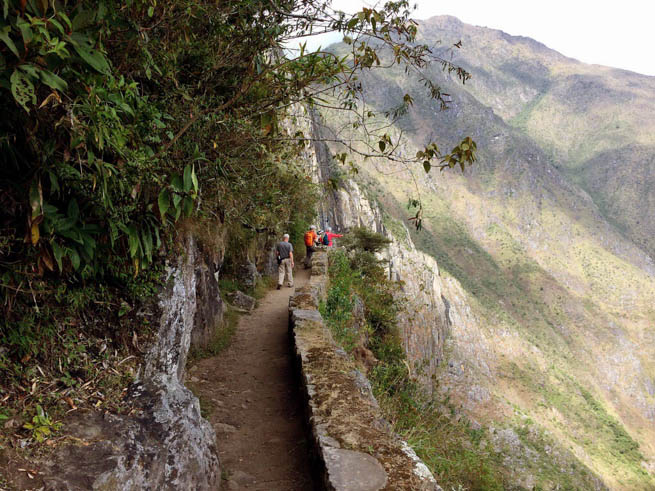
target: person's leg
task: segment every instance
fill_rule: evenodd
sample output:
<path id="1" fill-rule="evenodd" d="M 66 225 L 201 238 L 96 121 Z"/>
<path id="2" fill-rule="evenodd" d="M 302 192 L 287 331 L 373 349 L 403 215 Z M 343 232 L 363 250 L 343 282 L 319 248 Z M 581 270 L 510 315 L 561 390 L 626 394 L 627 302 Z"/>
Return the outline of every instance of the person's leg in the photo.
<path id="1" fill-rule="evenodd" d="M 305 259 L 305 264 L 307 268 L 311 267 L 311 261 L 314 250 L 314 247 L 312 246 L 307 246 L 306 258 Z"/>
<path id="2" fill-rule="evenodd" d="M 278 278 L 277 287 L 278 289 L 282 286 L 284 282 L 285 272 L 284 260 L 278 264 Z"/>
<path id="3" fill-rule="evenodd" d="M 293 274 L 291 264 L 291 260 L 289 259 L 285 259 L 284 262 L 286 263 L 285 267 L 288 279 L 288 285 L 289 287 L 293 287 Z"/>

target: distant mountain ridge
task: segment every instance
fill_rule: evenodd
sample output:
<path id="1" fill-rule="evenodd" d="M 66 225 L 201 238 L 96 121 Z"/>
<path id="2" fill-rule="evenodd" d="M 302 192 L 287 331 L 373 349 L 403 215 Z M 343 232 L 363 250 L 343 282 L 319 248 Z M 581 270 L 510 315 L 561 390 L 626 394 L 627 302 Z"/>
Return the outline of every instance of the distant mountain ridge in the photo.
<path id="1" fill-rule="evenodd" d="M 406 116 L 395 124 L 395 136 L 402 130 L 411 142 L 401 151 L 411 154 L 433 139 L 446 151 L 463 136 L 471 135 L 478 143 L 479 161 L 463 176 L 454 172 L 424 174 L 422 169 L 413 170 L 419 187 L 413 190 L 407 170 L 393 163 L 359 159 L 361 189 L 393 220 L 406 220 L 406 199 L 419 193 L 425 208 L 425 230 L 411 233 L 417 247 L 436 258 L 444 282 L 457 281 L 465 295 L 457 301 L 466 310 L 469 328 L 451 332 L 439 384 L 474 417 L 523 442 L 523 450 L 508 444 L 507 452 L 519 486 L 551 489 L 564 483 L 577 490 L 583 481 L 566 480 L 562 465 L 531 462 L 521 453 L 527 448 L 541 456 L 548 454 L 552 438 L 613 489 L 655 489 L 655 225 L 653 180 L 655 169 L 655 77 L 584 64 L 564 56 L 531 39 L 467 25 L 451 17 L 438 17 L 419 23 L 419 41 L 436 47 L 472 73 L 472 79 L 463 86 L 435 66 L 429 73 L 452 97 L 450 110 L 443 112 L 425 95 L 421 83 L 398 70 L 375 71 L 362 79 L 366 104 L 381 110 L 387 108 L 409 91 L 416 99 Z M 342 115 L 323 110 L 323 118 L 335 133 L 347 123 Z M 462 49 L 451 49 L 452 44 L 462 40 Z"/>
<path id="2" fill-rule="evenodd" d="M 655 163 L 643 155 L 655 155 L 655 77 L 598 65 L 589 65 L 564 56 L 529 38 L 513 36 L 491 29 L 469 26 L 452 17 L 435 17 L 421 23 L 423 39 L 440 34 L 444 47 L 461 40 L 464 49 L 456 50 L 454 60 L 472 72 L 473 78 L 468 89 L 479 101 L 493 109 L 505 122 L 524 131 L 567 173 L 570 178 L 588 192 L 603 214 L 623 232 L 651 256 L 655 256 L 655 213 L 644 213 L 643 203 L 655 205 L 655 186 L 644 185 L 643 177 L 655 175 Z"/>

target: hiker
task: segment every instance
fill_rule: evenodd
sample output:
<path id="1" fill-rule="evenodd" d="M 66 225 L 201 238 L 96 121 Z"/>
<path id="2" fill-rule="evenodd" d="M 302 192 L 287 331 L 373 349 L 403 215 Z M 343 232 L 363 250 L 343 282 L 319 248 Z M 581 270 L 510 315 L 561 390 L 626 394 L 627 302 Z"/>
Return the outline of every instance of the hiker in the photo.
<path id="1" fill-rule="evenodd" d="M 315 246 L 318 242 L 318 236 L 316 232 L 316 225 L 311 225 L 309 230 L 304 235 L 304 240 L 306 247 L 306 254 L 304 262 L 305 269 L 311 267 L 311 262 L 312 256 L 315 251 Z"/>
<path id="2" fill-rule="evenodd" d="M 285 276 L 286 275 L 288 279 L 288 286 L 289 288 L 293 287 L 293 275 L 292 270 L 294 266 L 293 251 L 293 247 L 289 240 L 290 235 L 285 233 L 283 236 L 283 240 L 276 244 L 276 251 L 278 263 L 278 280 L 277 289 L 279 290 L 284 282 Z"/>
<path id="3" fill-rule="evenodd" d="M 341 234 L 332 233 L 332 232 L 330 227 L 326 227 L 324 235 L 322 241 L 323 244 L 329 247 L 333 246 L 332 238 L 339 238 L 344 236 Z"/>

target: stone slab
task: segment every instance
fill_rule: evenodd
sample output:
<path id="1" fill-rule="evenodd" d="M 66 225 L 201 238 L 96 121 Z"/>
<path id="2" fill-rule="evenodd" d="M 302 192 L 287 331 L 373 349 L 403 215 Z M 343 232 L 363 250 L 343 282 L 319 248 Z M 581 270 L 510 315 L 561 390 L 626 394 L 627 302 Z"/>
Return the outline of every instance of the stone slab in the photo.
<path id="1" fill-rule="evenodd" d="M 384 488 L 387 484 L 387 475 L 381 464 L 372 456 L 364 453 L 345 449 L 333 448 L 327 448 L 325 451 L 325 462 L 330 481 L 336 491 L 377 491 Z"/>

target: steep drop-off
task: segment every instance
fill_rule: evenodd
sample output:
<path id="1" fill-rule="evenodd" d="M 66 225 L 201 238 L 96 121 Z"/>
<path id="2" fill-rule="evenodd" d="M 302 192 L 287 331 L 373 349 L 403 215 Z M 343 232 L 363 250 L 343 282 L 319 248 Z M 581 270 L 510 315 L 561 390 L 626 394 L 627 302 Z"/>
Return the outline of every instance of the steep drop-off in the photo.
<path id="1" fill-rule="evenodd" d="M 440 333 L 445 320 L 423 319 L 406 331 L 406 346 L 413 359 L 426 357 L 438 365 L 438 391 L 448 392 L 471 417 L 492 427 L 496 445 L 507 453 L 506 466 L 516 468 L 516 481 L 523 486 L 567 484 L 561 476 L 587 466 L 611 489 L 652 489 L 655 463 L 653 333 L 655 286 L 648 231 L 650 214 L 636 210 L 647 201 L 650 154 L 645 146 L 622 159 L 623 178 L 605 170 L 601 152 L 618 152 L 627 140 L 647 146 L 648 131 L 625 131 L 619 142 L 595 124 L 608 117 L 595 111 L 611 100 L 635 129 L 650 120 L 648 106 L 654 92 L 652 78 L 574 62 L 531 40 L 464 25 L 451 18 L 435 18 L 420 25 L 423 39 L 456 43 L 461 35 L 465 47 L 455 55 L 474 75 L 464 88 L 436 69 L 431 73 L 452 96 L 451 110 L 444 112 L 420 95 L 392 134 L 402 129 L 412 142 L 400 150 L 412 155 L 433 137 L 447 149 L 463 135 L 472 135 L 479 145 L 479 160 L 465 176 L 449 173 L 424 175 L 422 169 L 415 169 L 416 187 L 407 169 L 390 161 L 357 159 L 360 171 L 356 186 L 340 174 L 343 186 L 324 219 L 345 229 L 359 223 L 378 230 L 382 221 L 400 242 L 406 240 L 403 228 L 396 220 L 405 221 L 407 198 L 420 196 L 425 210 L 423 231 L 410 233 L 418 248 L 437 259 L 438 269 L 421 262 L 399 278 L 423 291 L 430 288 L 435 302 L 415 306 L 420 314 L 447 308 L 450 334 L 440 351 L 441 335 L 424 336 L 427 323 Z M 420 94 L 419 82 L 391 69 L 363 78 L 366 102 L 376 109 L 386 108 L 405 93 Z M 319 138 L 341 136 L 349 120 L 336 112 L 324 111 Z M 576 154 L 566 143 L 564 134 L 577 141 L 598 141 L 593 150 Z M 568 117 L 556 119 L 562 112 L 552 98 L 574 107 L 576 124 Z M 420 284 L 428 268 L 441 273 L 436 285 Z M 616 100 L 611 89 L 619 84 L 632 95 Z M 566 84 L 593 74 L 597 84 Z M 621 179 L 633 179 L 636 172 L 646 177 L 627 187 Z M 602 201 L 603 193 L 621 193 L 621 199 Z M 396 250 L 391 259 L 396 266 L 405 254 Z M 551 152 L 549 140 L 567 151 Z M 329 144 L 332 152 L 344 151 L 340 145 Z M 353 128 L 347 138 L 363 136 Z"/>

